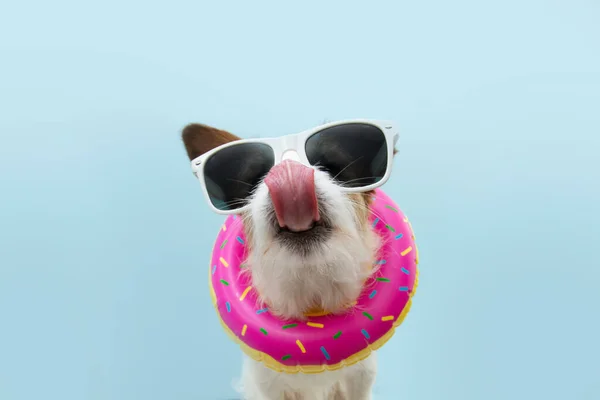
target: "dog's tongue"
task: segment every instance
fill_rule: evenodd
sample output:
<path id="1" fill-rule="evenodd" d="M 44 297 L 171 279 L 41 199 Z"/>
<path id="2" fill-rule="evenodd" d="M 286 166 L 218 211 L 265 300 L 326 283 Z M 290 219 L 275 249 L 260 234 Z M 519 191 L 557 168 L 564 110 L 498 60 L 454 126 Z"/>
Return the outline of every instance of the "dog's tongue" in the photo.
<path id="1" fill-rule="evenodd" d="M 277 219 L 280 227 L 289 229 L 290 231 L 299 232 L 307 230 L 311 228 L 314 222 L 320 220 L 314 182 L 314 170 L 298 162 L 290 160 L 285 160 L 271 168 L 264 181 L 268 188 L 274 207 Z"/>

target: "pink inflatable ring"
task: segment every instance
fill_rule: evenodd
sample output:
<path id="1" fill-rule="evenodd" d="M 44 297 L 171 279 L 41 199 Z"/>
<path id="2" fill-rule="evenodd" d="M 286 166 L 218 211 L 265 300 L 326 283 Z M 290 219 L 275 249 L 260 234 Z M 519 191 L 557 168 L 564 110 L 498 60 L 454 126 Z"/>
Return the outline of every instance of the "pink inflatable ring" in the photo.
<path id="1" fill-rule="evenodd" d="M 373 351 L 379 349 L 390 339 L 409 311 L 418 281 L 418 252 L 410 222 L 394 202 L 382 191 L 377 189 L 371 207 L 370 221 L 377 233 L 382 237 L 384 245 L 377 258 L 378 270 L 365 285 L 365 289 L 347 315 L 338 316 L 324 315 L 309 317 L 307 321 L 283 321 L 270 314 L 268 308 L 259 307 L 249 274 L 239 274 L 247 255 L 241 219 L 236 216 L 229 216 L 219 233 L 213 250 L 209 273 L 209 284 L 212 300 L 224 329 L 247 355 L 276 371 L 288 373 L 317 373 L 327 370 L 336 370 L 363 360 Z"/>

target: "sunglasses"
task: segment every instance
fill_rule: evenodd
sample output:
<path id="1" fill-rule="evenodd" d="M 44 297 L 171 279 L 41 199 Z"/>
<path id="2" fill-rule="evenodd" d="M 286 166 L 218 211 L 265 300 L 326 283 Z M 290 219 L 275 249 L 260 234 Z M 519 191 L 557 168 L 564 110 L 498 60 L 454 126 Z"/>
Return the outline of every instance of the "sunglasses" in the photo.
<path id="1" fill-rule="evenodd" d="M 285 159 L 290 158 L 328 173 L 341 190 L 347 192 L 364 192 L 372 190 L 384 184 L 390 178 L 395 144 L 399 136 L 398 129 L 391 123 L 383 121 L 351 120 L 325 124 L 299 133 L 276 138 L 244 139 L 224 144 L 205 153 L 191 161 L 193 172 L 200 181 L 207 199 L 214 212 L 227 215 L 242 212 L 249 207 L 249 199 L 272 167 Z"/>

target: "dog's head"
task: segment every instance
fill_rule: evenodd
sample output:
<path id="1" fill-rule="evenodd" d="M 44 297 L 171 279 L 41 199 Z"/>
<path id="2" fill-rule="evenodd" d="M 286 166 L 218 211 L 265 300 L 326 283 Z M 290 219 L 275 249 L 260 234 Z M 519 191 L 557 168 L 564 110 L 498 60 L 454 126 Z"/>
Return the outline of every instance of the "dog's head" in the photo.
<path id="1" fill-rule="evenodd" d="M 318 168 L 305 165 L 293 159 L 286 159 L 272 168 L 258 184 L 249 200 L 250 206 L 243 216 L 245 232 L 249 249 L 249 271 L 252 275 L 253 285 L 274 313 L 287 317 L 301 318 L 308 313 L 316 311 L 340 312 L 357 298 L 366 279 L 372 272 L 373 261 L 379 246 L 379 240 L 369 224 L 369 209 L 372 193 L 346 193 L 328 173 Z M 200 124 L 191 124 L 184 129 L 182 136 L 189 158 L 193 159 L 216 147 L 240 139 L 231 133 Z"/>

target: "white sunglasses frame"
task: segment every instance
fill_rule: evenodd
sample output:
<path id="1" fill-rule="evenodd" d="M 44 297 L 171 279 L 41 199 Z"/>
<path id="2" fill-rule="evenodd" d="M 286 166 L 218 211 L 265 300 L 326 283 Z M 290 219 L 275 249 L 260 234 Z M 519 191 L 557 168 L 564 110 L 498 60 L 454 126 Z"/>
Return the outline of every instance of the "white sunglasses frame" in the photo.
<path id="1" fill-rule="evenodd" d="M 213 205 L 206 184 L 204 173 L 204 167 L 208 159 L 217 152 L 228 147 L 249 143 L 261 143 L 270 146 L 274 153 L 274 166 L 285 159 L 284 155 L 289 152 L 295 152 L 298 156 L 298 161 L 307 166 L 312 167 L 305 153 L 305 143 L 309 137 L 325 129 L 341 125 L 358 123 L 375 126 L 383 132 L 387 147 L 387 159 L 386 172 L 381 180 L 371 185 L 360 187 L 341 187 L 342 191 L 349 193 L 366 192 L 379 187 L 386 183 L 392 172 L 394 149 L 399 136 L 399 131 L 393 122 L 376 120 L 360 119 L 352 119 L 326 123 L 295 134 L 291 134 L 279 137 L 271 138 L 239 139 L 219 146 L 197 157 L 191 161 L 192 171 L 200 182 L 206 201 L 213 212 L 223 215 L 240 214 L 249 208 L 250 204 L 231 210 L 220 210 Z"/>

